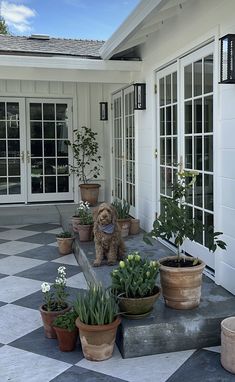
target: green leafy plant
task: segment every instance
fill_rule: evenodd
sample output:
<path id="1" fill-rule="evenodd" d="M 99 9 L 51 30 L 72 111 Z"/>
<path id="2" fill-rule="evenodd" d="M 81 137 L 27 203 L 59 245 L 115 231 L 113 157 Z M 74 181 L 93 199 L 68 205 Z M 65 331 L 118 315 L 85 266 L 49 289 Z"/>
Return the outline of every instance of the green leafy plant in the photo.
<path id="1" fill-rule="evenodd" d="M 79 205 L 76 209 L 75 214 L 75 216 L 79 217 L 81 226 L 82 225 L 89 225 L 93 224 L 93 216 L 91 210 L 89 206 L 89 203 L 87 202 L 80 201 Z"/>
<path id="2" fill-rule="evenodd" d="M 53 322 L 53 326 L 55 326 L 61 328 L 66 329 L 71 332 L 75 330 L 76 328 L 75 322 L 77 318 L 77 316 L 76 312 L 72 310 L 73 311 L 66 312 L 65 314 L 57 316 Z"/>
<path id="3" fill-rule="evenodd" d="M 172 186 L 172 198 L 168 197 L 163 197 L 161 200 L 162 213 L 157 218 L 154 222 L 152 231 L 144 235 L 144 241 L 148 244 L 152 244 L 150 238 L 154 239 L 159 238 L 168 240 L 173 239 L 177 249 L 178 262 L 180 262 L 181 248 L 186 238 L 192 241 L 197 241 L 198 232 L 206 231 L 208 249 L 213 252 L 219 247 L 224 250 L 226 249 L 226 243 L 218 238 L 223 232 L 215 232 L 212 226 L 208 227 L 204 225 L 199 221 L 189 216 L 187 205 L 187 201 L 189 197 L 190 191 L 196 179 L 197 173 L 193 171 L 182 171 L 177 174 L 178 175 L 177 179 Z M 194 264 L 198 263 L 196 258 Z"/>
<path id="4" fill-rule="evenodd" d="M 48 282 L 43 282 L 41 285 L 41 290 L 43 294 L 43 303 L 44 301 L 43 309 L 47 311 L 59 311 L 64 309 L 68 306 L 67 301 L 68 294 L 66 288 L 66 269 L 63 265 L 58 268 L 58 275 L 55 280 L 55 281 L 51 286 Z"/>
<path id="5" fill-rule="evenodd" d="M 139 252 L 131 252 L 126 259 L 120 262 L 118 268 L 111 273 L 112 283 L 111 287 L 113 291 L 116 295 L 121 295 L 128 298 L 138 298 L 150 296 L 152 295 L 156 284 L 156 279 L 159 272 L 159 263 L 156 261 L 150 261 L 146 259 L 142 259 Z"/>
<path id="6" fill-rule="evenodd" d="M 130 204 L 125 200 L 122 201 L 118 199 L 115 199 L 112 203 L 112 205 L 116 210 L 118 218 L 119 219 L 124 219 L 129 218 Z"/>
<path id="7" fill-rule="evenodd" d="M 66 231 L 64 232 L 62 232 L 56 235 L 57 238 L 71 238 L 74 236 L 70 233 L 72 232 Z"/>
<path id="8" fill-rule="evenodd" d="M 94 286 L 90 286 L 88 291 L 82 294 L 79 294 L 74 304 L 74 309 L 80 320 L 84 323 L 90 325 L 103 325 L 111 323 L 114 321 L 119 312 L 118 306 L 115 298 L 109 289 L 105 289 L 100 285 L 96 285 Z"/>
<path id="9" fill-rule="evenodd" d="M 102 167 L 100 163 L 101 157 L 98 152 L 99 150 L 98 143 L 96 140 L 97 133 L 93 132 L 90 127 L 82 126 L 80 130 L 76 130 L 75 133 L 76 137 L 73 143 L 66 139 L 65 144 L 69 145 L 72 149 L 74 158 L 76 162 L 76 165 L 70 165 L 70 170 L 78 176 L 79 181 L 84 183 L 88 183 L 92 179 L 97 179 L 100 174 L 100 171 Z"/>

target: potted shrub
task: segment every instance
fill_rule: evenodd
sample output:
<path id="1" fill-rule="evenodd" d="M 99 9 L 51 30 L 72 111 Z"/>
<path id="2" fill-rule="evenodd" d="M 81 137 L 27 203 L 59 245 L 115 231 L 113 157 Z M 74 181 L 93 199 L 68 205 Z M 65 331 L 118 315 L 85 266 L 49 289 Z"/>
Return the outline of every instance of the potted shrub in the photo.
<path id="1" fill-rule="evenodd" d="M 43 304 L 39 308 L 43 323 L 44 327 L 45 336 L 48 338 L 56 338 L 56 333 L 54 329 L 52 324 L 54 320 L 57 316 L 65 313 L 71 309 L 67 301 L 68 294 L 66 290 L 66 269 L 63 265 L 58 268 L 58 275 L 55 281 L 52 285 L 46 282 L 42 283 L 41 288 L 43 295 Z"/>
<path id="2" fill-rule="evenodd" d="M 59 345 L 59 349 L 64 352 L 71 351 L 75 349 L 76 344 L 78 335 L 78 331 L 76 326 L 75 323 L 77 316 L 78 315 L 74 312 L 76 311 L 71 310 L 62 315 L 57 316 L 53 322 L 53 326 L 55 330 L 57 337 Z"/>
<path id="3" fill-rule="evenodd" d="M 66 255 L 72 253 L 72 249 L 74 238 L 70 232 L 66 231 L 64 232 L 59 233 L 61 234 L 56 235 L 58 247 L 60 255 Z"/>
<path id="4" fill-rule="evenodd" d="M 122 201 L 118 199 L 115 199 L 112 203 L 113 207 L 116 209 L 117 215 L 117 221 L 120 228 L 121 229 L 122 237 L 127 237 L 129 234 L 131 219 L 129 215 L 130 208 L 130 204 L 125 200 Z"/>
<path id="5" fill-rule="evenodd" d="M 86 202 L 80 202 L 79 209 L 79 222 L 77 225 L 77 231 L 75 231 L 79 233 L 79 240 L 83 242 L 84 241 L 88 241 L 92 240 L 93 234 L 93 216 L 89 207 L 89 204 Z"/>
<path id="6" fill-rule="evenodd" d="M 101 361 L 110 358 L 112 355 L 116 336 L 117 328 L 121 321 L 118 315 L 119 312 L 117 303 L 115 298 L 112 294 L 110 290 L 104 289 L 100 285 L 91 287 L 84 294 L 79 294 L 77 299 L 74 304 L 74 308 L 77 315 L 76 324 L 78 328 L 83 352 L 85 358 L 92 361 Z"/>
<path id="7" fill-rule="evenodd" d="M 118 299 L 120 311 L 124 313 L 126 317 L 136 319 L 148 315 L 151 311 L 155 302 L 160 294 L 160 289 L 156 284 L 156 279 L 159 272 L 159 263 L 156 261 L 150 261 L 146 259 L 142 259 L 138 252 L 131 252 L 126 259 L 120 262 L 118 268 L 111 273 L 112 283 L 112 290 Z"/>
<path id="8" fill-rule="evenodd" d="M 172 186 L 172 198 L 162 198 L 162 212 L 154 222 L 152 231 L 144 236 L 145 243 L 151 244 L 150 238 L 173 239 L 175 245 L 177 249 L 177 256 L 172 256 L 164 258 L 160 260 L 160 274 L 162 290 L 166 305 L 172 308 L 179 309 L 191 309 L 196 307 L 200 304 L 202 275 L 205 266 L 204 262 L 197 258 L 193 258 L 189 256 L 185 256 L 181 253 L 183 244 L 186 238 L 193 241 L 196 240 L 198 231 L 203 230 L 207 232 L 208 242 L 208 249 L 213 252 L 219 247 L 226 250 L 226 244 L 217 237 L 223 233 L 219 232 L 214 232 L 214 227 L 207 227 L 195 219 L 189 217 L 186 203 L 190 190 L 196 179 L 197 172 L 182 171 L 178 173 L 178 178 Z"/>
<path id="9" fill-rule="evenodd" d="M 68 139 L 64 142 L 71 147 L 73 151 L 73 155 L 76 163 L 70 166 L 71 172 L 76 174 L 81 184 L 79 185 L 81 194 L 81 199 L 88 202 L 92 206 L 97 204 L 100 184 L 94 183 L 89 183 L 93 179 L 97 179 L 100 174 L 101 167 L 100 160 L 101 162 L 101 157 L 98 152 L 99 151 L 98 144 L 96 140 L 97 133 L 93 132 L 90 127 L 82 126 L 81 129 L 76 131 L 76 138 L 72 144 Z"/>

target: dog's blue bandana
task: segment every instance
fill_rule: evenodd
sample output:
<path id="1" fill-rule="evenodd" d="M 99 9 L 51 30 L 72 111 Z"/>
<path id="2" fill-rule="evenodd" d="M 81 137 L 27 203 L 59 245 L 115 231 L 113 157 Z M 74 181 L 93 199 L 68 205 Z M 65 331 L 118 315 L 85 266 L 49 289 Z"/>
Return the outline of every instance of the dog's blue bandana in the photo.
<path id="1" fill-rule="evenodd" d="M 104 226 L 100 225 L 99 226 L 99 230 L 103 232 L 108 234 L 112 234 L 114 230 L 114 224 L 112 223 L 109 224 Z"/>

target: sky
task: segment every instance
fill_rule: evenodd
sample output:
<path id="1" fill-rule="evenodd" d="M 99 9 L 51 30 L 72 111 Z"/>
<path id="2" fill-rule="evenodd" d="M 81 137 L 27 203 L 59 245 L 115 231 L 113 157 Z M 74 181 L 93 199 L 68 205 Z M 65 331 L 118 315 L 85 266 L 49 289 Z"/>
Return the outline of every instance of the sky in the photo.
<path id="1" fill-rule="evenodd" d="M 103 40 L 107 40 L 135 7 L 139 2 L 139 0 L 0 0 L 0 5 L 1 15 L 5 20 L 9 28 L 11 34 L 18 35 L 45 34 L 56 37 Z"/>

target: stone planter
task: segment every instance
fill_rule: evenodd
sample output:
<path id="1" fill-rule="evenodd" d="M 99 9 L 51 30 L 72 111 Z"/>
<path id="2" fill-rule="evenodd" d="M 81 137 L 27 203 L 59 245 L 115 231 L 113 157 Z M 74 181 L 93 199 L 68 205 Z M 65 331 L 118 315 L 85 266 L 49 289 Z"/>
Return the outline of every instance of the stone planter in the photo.
<path id="1" fill-rule="evenodd" d="M 73 237 L 69 238 L 61 238 L 57 237 L 57 239 L 58 249 L 61 256 L 66 255 L 71 253 L 74 251 L 72 250 L 74 238 Z"/>
<path id="2" fill-rule="evenodd" d="M 71 310 L 71 306 L 67 306 L 65 309 L 58 311 L 47 311 L 44 309 L 44 305 L 41 305 L 39 308 L 43 323 L 45 336 L 48 338 L 54 339 L 58 337 L 57 336 L 55 330 L 53 326 L 53 322 L 57 316 L 62 315 L 70 310 Z"/>
<path id="3" fill-rule="evenodd" d="M 79 240 L 82 242 L 91 241 L 93 238 L 93 225 L 81 225 L 81 223 L 78 227 L 79 236 Z"/>
<path id="4" fill-rule="evenodd" d="M 231 317 L 224 319 L 221 323 L 221 363 L 224 368 L 228 371 L 234 374 L 235 374 L 235 317 Z"/>
<path id="5" fill-rule="evenodd" d="M 140 231 L 140 220 L 138 219 L 131 218 L 130 223 L 130 229 L 129 234 L 134 235 L 138 234 Z"/>
<path id="6" fill-rule="evenodd" d="M 130 227 L 131 222 L 129 221 L 132 219 L 128 218 L 126 219 L 117 219 L 117 222 L 119 226 L 121 231 L 121 235 L 123 238 L 128 236 L 129 235 Z"/>
<path id="7" fill-rule="evenodd" d="M 95 184 L 89 183 L 85 184 L 79 184 L 81 196 L 82 201 L 87 201 L 91 207 L 97 204 L 98 200 L 100 184 Z"/>
<path id="8" fill-rule="evenodd" d="M 60 351 L 65 352 L 69 352 L 74 350 L 75 349 L 78 336 L 78 329 L 76 328 L 75 330 L 71 331 L 70 331 L 67 329 L 62 328 L 54 326 L 54 329 L 56 333 L 58 341 Z"/>

